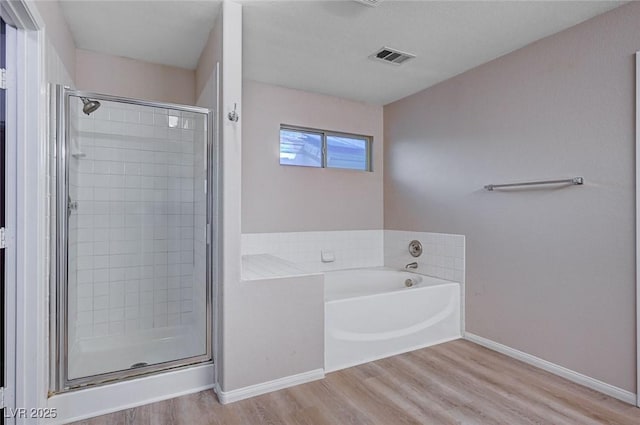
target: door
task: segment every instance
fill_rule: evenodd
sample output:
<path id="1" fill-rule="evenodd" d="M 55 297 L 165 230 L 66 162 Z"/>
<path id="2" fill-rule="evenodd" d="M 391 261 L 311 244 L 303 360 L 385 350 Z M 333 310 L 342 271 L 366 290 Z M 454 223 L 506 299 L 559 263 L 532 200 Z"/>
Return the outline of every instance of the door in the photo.
<path id="1" fill-rule="evenodd" d="M 208 201 L 206 156 L 212 115 L 208 109 L 160 103 L 71 90 L 58 86 L 58 139 L 57 222 L 58 276 L 56 289 L 57 351 L 57 391 L 162 371 L 184 365 L 211 361 L 211 324 L 212 306 L 207 254 L 211 240 L 207 233 Z"/>

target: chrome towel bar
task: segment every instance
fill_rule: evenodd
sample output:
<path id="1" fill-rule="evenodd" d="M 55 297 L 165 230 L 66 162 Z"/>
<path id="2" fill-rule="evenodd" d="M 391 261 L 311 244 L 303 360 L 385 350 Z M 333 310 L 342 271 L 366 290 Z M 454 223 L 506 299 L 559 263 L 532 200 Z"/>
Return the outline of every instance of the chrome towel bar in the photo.
<path id="1" fill-rule="evenodd" d="M 575 178 L 554 180 L 535 181 L 515 183 L 505 184 L 493 184 L 485 185 L 484 188 L 489 191 L 492 191 L 497 188 L 502 188 L 524 186 L 543 185 L 558 184 L 581 185 L 584 183 L 583 177 L 573 177 Z"/>

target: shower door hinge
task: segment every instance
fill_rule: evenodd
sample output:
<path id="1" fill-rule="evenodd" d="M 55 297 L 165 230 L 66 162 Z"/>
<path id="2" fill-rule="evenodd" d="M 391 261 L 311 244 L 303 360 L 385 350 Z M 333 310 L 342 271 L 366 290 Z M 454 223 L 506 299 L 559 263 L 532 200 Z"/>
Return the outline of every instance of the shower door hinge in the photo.
<path id="1" fill-rule="evenodd" d="M 6 90 L 7 88 L 7 84 L 6 69 L 2 68 L 0 68 L 0 89 L 2 89 Z"/>
<path id="2" fill-rule="evenodd" d="M 0 249 L 5 249 L 6 247 L 6 232 L 4 227 L 3 227 L 1 228 L 0 229 Z"/>

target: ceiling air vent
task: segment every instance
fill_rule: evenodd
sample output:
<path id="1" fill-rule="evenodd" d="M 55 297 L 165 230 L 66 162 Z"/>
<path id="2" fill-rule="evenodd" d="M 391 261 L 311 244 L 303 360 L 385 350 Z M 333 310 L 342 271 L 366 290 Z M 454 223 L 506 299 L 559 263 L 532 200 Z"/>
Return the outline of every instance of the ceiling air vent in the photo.
<path id="1" fill-rule="evenodd" d="M 369 57 L 371 59 L 388 63 L 399 65 L 405 62 L 410 59 L 415 58 L 415 55 L 397 50 L 387 47 L 383 47 Z"/>
<path id="2" fill-rule="evenodd" d="M 355 1 L 362 4 L 372 7 L 378 6 L 383 0 L 353 0 Z"/>

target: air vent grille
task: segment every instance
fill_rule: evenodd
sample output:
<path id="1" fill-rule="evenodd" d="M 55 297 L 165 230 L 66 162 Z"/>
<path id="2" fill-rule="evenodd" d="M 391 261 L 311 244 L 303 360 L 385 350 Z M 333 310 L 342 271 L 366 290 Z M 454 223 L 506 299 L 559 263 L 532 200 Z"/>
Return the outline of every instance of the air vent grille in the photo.
<path id="1" fill-rule="evenodd" d="M 383 47 L 377 51 L 373 54 L 369 56 L 369 58 L 375 60 L 393 64 L 398 65 L 402 64 L 410 59 L 415 58 L 415 55 L 387 47 Z"/>
<path id="2" fill-rule="evenodd" d="M 374 7 L 378 6 L 383 0 L 353 0 L 359 3 L 363 4 L 367 6 Z"/>

